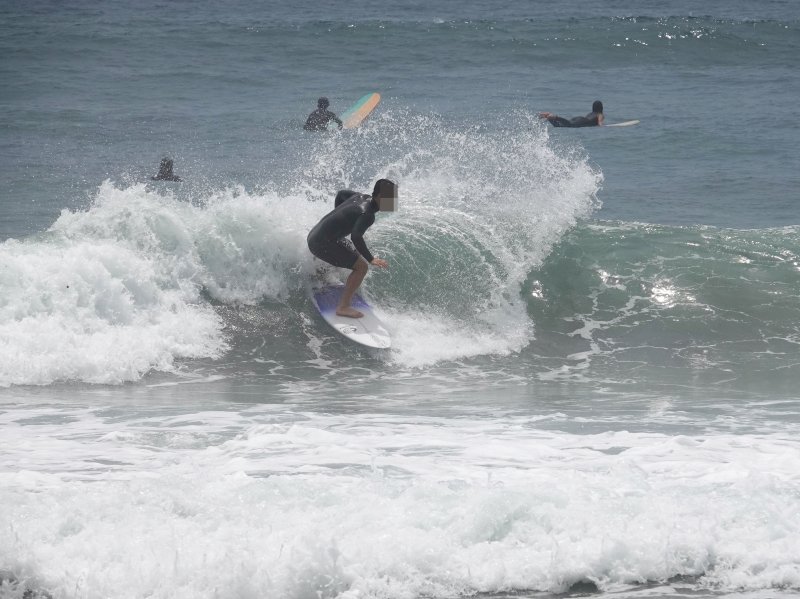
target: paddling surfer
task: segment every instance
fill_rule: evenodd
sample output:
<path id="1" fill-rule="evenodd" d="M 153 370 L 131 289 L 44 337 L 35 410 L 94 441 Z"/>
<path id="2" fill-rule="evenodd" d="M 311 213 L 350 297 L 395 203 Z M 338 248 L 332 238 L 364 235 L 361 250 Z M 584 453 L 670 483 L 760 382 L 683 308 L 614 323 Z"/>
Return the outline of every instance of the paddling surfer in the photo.
<path id="1" fill-rule="evenodd" d="M 542 112 L 538 115 L 540 119 L 546 119 L 555 127 L 570 127 L 575 128 L 579 127 L 602 126 L 604 122 L 603 105 L 601 101 L 597 100 L 592 105 L 592 112 L 584 116 L 580 116 L 568 119 L 549 112 Z"/>

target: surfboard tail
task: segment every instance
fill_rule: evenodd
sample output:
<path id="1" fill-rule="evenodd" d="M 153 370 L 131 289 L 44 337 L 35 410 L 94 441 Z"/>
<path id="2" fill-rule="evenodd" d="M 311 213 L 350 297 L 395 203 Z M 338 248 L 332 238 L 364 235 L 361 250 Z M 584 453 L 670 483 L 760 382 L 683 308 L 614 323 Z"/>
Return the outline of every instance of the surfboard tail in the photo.
<path id="1" fill-rule="evenodd" d="M 332 328 L 345 337 L 359 344 L 376 349 L 387 349 L 391 347 L 391 338 L 383 323 L 377 317 L 374 313 L 371 306 L 358 294 L 354 295 L 351 306 L 364 314 L 362 318 L 353 318 L 343 317 L 336 314 L 336 309 L 344 289 L 343 285 L 330 285 L 316 288 L 310 288 L 309 292 L 313 303 L 323 318 Z"/>
<path id="2" fill-rule="evenodd" d="M 341 119 L 343 123 L 343 128 L 348 129 L 354 128 L 360 125 L 371 113 L 380 102 L 381 98 L 380 93 L 373 93 L 365 95 L 361 98 L 350 108 L 341 115 Z"/>

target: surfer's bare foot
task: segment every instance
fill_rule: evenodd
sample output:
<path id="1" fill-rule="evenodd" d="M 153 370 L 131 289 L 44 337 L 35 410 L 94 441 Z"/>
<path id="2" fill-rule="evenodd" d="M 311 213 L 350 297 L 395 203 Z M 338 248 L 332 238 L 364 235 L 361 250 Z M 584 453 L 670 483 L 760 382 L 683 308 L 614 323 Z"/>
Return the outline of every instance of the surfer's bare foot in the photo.
<path id="1" fill-rule="evenodd" d="M 354 318 L 359 318 L 363 317 L 363 313 L 351 307 L 347 307 L 343 308 L 339 307 L 341 308 L 337 308 L 336 313 L 339 316 Z"/>

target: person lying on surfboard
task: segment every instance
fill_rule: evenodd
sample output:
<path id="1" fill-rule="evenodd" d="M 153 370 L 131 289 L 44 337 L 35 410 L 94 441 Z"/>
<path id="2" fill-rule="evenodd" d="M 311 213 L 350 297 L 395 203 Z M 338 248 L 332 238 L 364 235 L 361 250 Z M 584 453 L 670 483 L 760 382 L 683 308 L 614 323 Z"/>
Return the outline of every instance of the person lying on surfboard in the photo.
<path id="1" fill-rule="evenodd" d="M 564 118 L 549 112 L 542 112 L 538 114 L 540 119 L 546 119 L 555 127 L 578 127 L 601 126 L 604 124 L 603 104 L 598 100 L 592 104 L 592 112 L 584 116 L 580 116 L 569 119 Z"/>
<path id="2" fill-rule="evenodd" d="M 309 115 L 303 129 L 310 131 L 323 131 L 327 130 L 328 123 L 332 120 L 338 124 L 338 128 L 342 129 L 343 125 L 342 121 L 332 112 L 328 110 L 329 102 L 328 98 L 321 96 L 318 100 L 318 108 Z"/>
<path id="3" fill-rule="evenodd" d="M 311 253 L 318 258 L 334 266 L 352 270 L 345 283 L 345 287 L 336 310 L 336 315 L 360 319 L 364 314 L 350 306 L 353 296 L 366 276 L 370 264 L 382 268 L 388 268 L 388 262 L 372 255 L 363 238 L 364 233 L 375 222 L 375 213 L 379 211 L 392 212 L 396 210 L 397 196 L 397 185 L 389 179 L 381 179 L 376 182 L 371 196 L 350 190 L 340 190 L 336 196 L 334 209 L 322 218 L 308 234 L 307 241 Z M 349 235 L 351 243 L 346 239 Z"/>

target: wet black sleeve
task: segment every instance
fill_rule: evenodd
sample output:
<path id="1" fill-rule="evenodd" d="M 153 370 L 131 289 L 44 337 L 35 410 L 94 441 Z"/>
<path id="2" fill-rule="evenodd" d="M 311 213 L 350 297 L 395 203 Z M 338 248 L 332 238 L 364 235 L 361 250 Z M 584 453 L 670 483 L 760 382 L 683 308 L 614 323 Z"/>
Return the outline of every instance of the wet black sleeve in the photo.
<path id="1" fill-rule="evenodd" d="M 371 263 L 374 258 L 367 247 L 363 237 L 363 235 L 370 226 L 374 223 L 375 217 L 374 213 L 369 212 L 360 216 L 356 221 L 354 225 L 350 236 L 351 240 L 359 253 L 366 259 L 368 263 Z"/>

